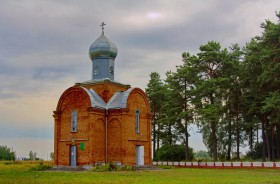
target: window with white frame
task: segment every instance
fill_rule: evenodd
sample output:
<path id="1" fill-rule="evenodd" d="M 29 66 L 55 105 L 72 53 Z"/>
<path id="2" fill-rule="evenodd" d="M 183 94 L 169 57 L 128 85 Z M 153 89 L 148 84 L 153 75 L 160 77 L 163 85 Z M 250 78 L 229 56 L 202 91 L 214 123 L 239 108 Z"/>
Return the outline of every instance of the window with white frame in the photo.
<path id="1" fill-rule="evenodd" d="M 136 133 L 139 133 L 140 131 L 140 111 L 138 110 L 136 110 L 135 115 L 135 129 Z"/>
<path id="2" fill-rule="evenodd" d="M 77 111 L 73 111 L 71 115 L 71 132 L 77 132 Z"/>

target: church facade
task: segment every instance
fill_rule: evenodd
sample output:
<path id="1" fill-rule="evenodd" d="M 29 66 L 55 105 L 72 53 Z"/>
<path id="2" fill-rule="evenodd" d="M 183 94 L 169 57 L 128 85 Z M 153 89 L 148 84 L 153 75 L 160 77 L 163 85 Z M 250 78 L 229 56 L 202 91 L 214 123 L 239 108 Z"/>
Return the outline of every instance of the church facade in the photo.
<path id="1" fill-rule="evenodd" d="M 148 100 L 144 91 L 139 88 L 131 88 L 131 86 L 120 83 L 114 80 L 114 65 L 118 50 L 114 43 L 107 38 L 104 34 L 104 25 L 102 22 L 102 35 L 90 46 L 89 55 L 92 62 L 92 75 L 91 80 L 84 82 L 78 83 L 64 91 L 59 100 L 54 115 L 54 164 L 66 166 L 89 165 L 112 162 L 125 165 L 144 165 L 151 164 L 152 160 L 151 155 L 151 132 L 150 109 Z"/>

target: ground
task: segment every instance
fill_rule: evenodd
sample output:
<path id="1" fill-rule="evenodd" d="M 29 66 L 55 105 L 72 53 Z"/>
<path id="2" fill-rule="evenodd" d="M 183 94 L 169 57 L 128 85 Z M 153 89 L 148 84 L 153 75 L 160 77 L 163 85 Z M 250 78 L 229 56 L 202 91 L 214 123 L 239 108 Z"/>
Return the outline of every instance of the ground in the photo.
<path id="1" fill-rule="evenodd" d="M 30 171 L 29 169 L 34 166 L 40 164 L 37 162 L 25 162 L 13 164 L 14 163 L 0 162 L 0 183 L 10 184 L 11 183 L 24 183 L 28 184 L 49 183 L 54 183 L 58 184 L 63 183 L 112 183 L 120 183 L 124 184 L 127 183 L 131 184 L 136 183 L 164 183 L 168 184 L 173 183 L 202 184 L 236 184 L 234 183 L 254 184 L 258 183 L 263 184 L 267 183 L 272 184 L 280 184 L 280 170 L 264 169 L 204 169 L 176 168 L 159 170 L 143 171 L 125 171 L 103 172 L 92 172 L 88 171 L 76 172 L 65 172 L 61 171 L 57 172 L 49 171 Z"/>

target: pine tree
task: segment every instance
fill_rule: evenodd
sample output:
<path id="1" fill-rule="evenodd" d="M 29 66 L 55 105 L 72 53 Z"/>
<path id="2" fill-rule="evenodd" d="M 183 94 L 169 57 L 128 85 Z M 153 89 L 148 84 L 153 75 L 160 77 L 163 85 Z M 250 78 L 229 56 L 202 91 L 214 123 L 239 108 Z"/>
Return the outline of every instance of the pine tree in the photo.
<path id="1" fill-rule="evenodd" d="M 151 109 L 152 115 L 152 122 L 153 150 L 153 158 L 157 157 L 156 156 L 156 151 L 159 147 L 161 126 L 160 123 L 159 119 L 164 97 L 164 88 L 163 83 L 161 79 L 159 74 L 156 72 L 152 72 L 150 75 L 150 79 L 146 89 L 145 89 L 150 102 Z"/>

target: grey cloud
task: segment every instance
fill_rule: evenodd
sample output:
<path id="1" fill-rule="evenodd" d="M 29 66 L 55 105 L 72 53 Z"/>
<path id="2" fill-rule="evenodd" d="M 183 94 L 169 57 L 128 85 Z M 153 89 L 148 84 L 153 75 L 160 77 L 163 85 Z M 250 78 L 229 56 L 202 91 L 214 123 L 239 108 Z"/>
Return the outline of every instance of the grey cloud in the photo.
<path id="1" fill-rule="evenodd" d="M 55 67 L 51 66 L 53 67 L 43 67 L 35 68 L 33 73 L 32 78 L 36 80 L 56 80 L 67 75 L 71 75 L 72 72 L 73 74 L 74 68 L 72 67 L 65 67 L 59 68 Z"/>
<path id="2" fill-rule="evenodd" d="M 16 125 L 12 126 L 7 121 L 5 125 L 3 121 L 1 125 L 0 123 L 0 138 L 33 138 L 37 139 L 38 138 L 42 139 L 42 138 L 46 139 L 53 138 L 53 128 L 51 127 L 42 127 L 39 122 L 38 125 L 39 126 L 33 127 L 25 126 L 23 122 L 21 126 L 14 124 Z"/>
<path id="3" fill-rule="evenodd" d="M 21 97 L 19 95 L 11 92 L 7 93 L 8 92 L 2 92 L 0 89 L 0 99 L 11 99 Z"/>

